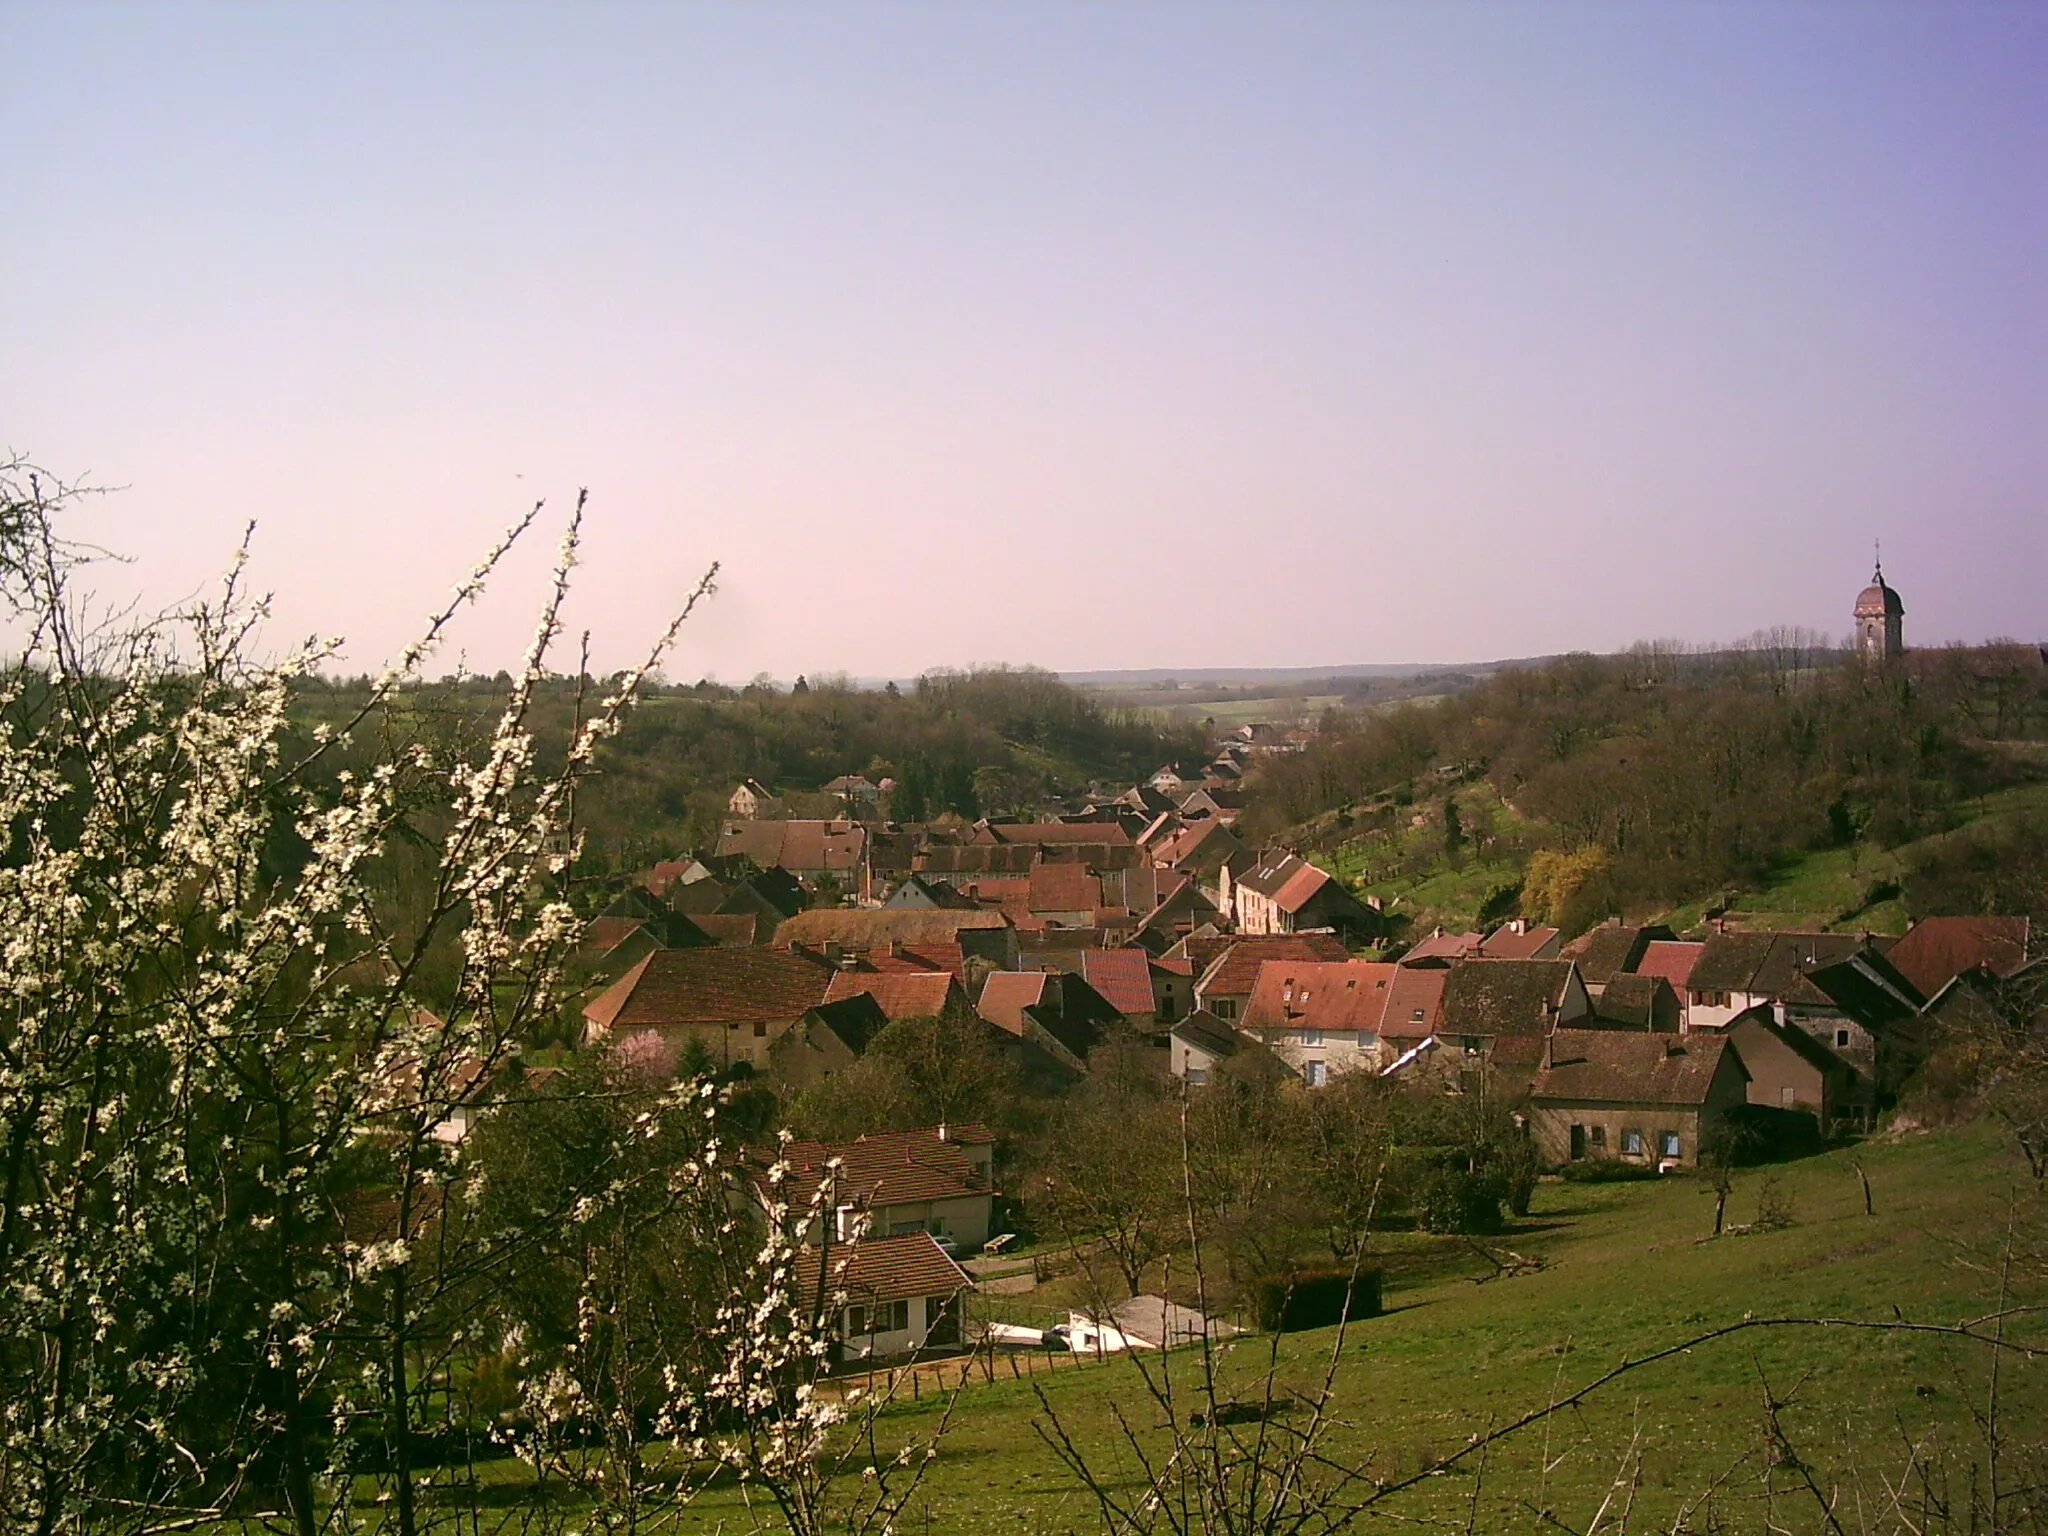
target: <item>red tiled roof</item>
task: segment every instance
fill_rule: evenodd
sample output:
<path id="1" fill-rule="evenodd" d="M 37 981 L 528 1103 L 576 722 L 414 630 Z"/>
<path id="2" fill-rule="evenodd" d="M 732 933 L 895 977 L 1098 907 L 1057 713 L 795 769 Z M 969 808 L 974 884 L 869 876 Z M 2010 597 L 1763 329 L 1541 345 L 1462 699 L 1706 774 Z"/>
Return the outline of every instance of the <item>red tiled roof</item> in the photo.
<path id="1" fill-rule="evenodd" d="M 860 995 L 870 996 L 889 1020 L 936 1017 L 943 1012 L 957 985 L 953 976 L 945 971 L 905 972 L 864 971 L 841 971 L 833 976 L 825 998 L 829 1003 Z"/>
<path id="2" fill-rule="evenodd" d="M 645 920 L 637 917 L 613 916 L 601 916 L 591 919 L 584 929 L 582 947 L 588 955 L 597 956 L 607 954 L 642 926 Z"/>
<path id="3" fill-rule="evenodd" d="M 1033 866 L 1028 879 L 1028 908 L 1035 914 L 1072 911 L 1092 911 L 1102 905 L 1101 880 L 1087 871 L 1086 865 L 1070 863 L 1041 863 Z"/>
<path id="4" fill-rule="evenodd" d="M 583 1014 L 598 1033 L 635 1027 L 674 1028 L 794 1019 L 824 1001 L 834 971 L 811 957 L 783 950 L 726 948 L 656 949 L 586 1007 Z"/>
<path id="5" fill-rule="evenodd" d="M 1705 947 L 1704 942 L 1660 940 L 1649 943 L 1635 969 L 1635 974 L 1662 978 L 1676 990 L 1686 986 L 1693 969 Z"/>
<path id="6" fill-rule="evenodd" d="M 1144 951 L 1135 949 L 1086 950 L 1082 957 L 1083 978 L 1123 1015 L 1152 1015 L 1156 1005 L 1151 979 L 1152 960 Z"/>
<path id="7" fill-rule="evenodd" d="M 1383 1036 L 1399 1038 L 1422 1038 L 1436 1032 L 1441 1019 L 1443 996 L 1449 972 L 1441 967 L 1413 967 L 1404 964 L 1396 967 L 1397 975 L 1389 989 L 1380 1031 Z"/>
<path id="8" fill-rule="evenodd" d="M 926 1231 L 891 1237 L 870 1237 L 851 1247 L 826 1250 L 807 1248 L 802 1251 L 804 1287 L 815 1294 L 821 1262 L 829 1250 L 834 1274 L 831 1290 L 844 1292 L 849 1304 L 867 1306 L 919 1297 L 949 1297 L 974 1286 L 971 1280 Z"/>
<path id="9" fill-rule="evenodd" d="M 761 867 L 778 867 L 792 871 L 850 871 L 858 868 L 865 850 L 866 830 L 857 824 L 811 820 L 745 820 L 726 823 L 721 831 L 716 852 L 723 858 L 743 853 Z"/>
<path id="10" fill-rule="evenodd" d="M 1022 1035 L 1025 1025 L 1023 1011 L 1040 1003 L 1050 973 L 1043 971 L 999 971 L 988 975 L 976 1006 L 981 1017 L 1012 1034 Z"/>
<path id="11" fill-rule="evenodd" d="M 893 944 L 867 951 L 864 963 L 876 971 L 888 973 L 906 973 L 942 971 L 965 983 L 966 959 L 961 945 L 956 942 L 920 942 L 914 948 L 900 944 Z"/>
<path id="12" fill-rule="evenodd" d="M 946 1140 L 939 1140 L 941 1127 L 925 1127 L 908 1131 L 870 1133 L 846 1142 L 792 1141 L 779 1154 L 790 1165 L 791 1176 L 784 1191 L 794 1207 L 807 1206 L 833 1157 L 840 1161 L 835 1199 L 840 1203 L 861 1202 L 876 1206 L 918 1202 L 992 1192 L 981 1161 L 964 1149 L 993 1145 L 994 1134 L 976 1122 L 943 1126 Z M 755 1153 L 756 1161 L 776 1155 L 772 1150 Z"/>
<path id="13" fill-rule="evenodd" d="M 1980 966 L 2001 977 L 2010 975 L 2026 962 L 2030 923 L 2026 917 L 1937 917 L 1924 918 L 1887 950 L 1884 958 L 1928 999 L 1963 972 Z"/>
<path id="14" fill-rule="evenodd" d="M 1553 927 L 1531 926 L 1518 932 L 1512 925 L 1504 924 L 1486 937 L 1477 948 L 1479 953 L 1489 958 L 1510 959 L 1531 959 L 1558 937 L 1559 930 Z"/>
<path id="15" fill-rule="evenodd" d="M 1199 984 L 1203 997 L 1244 997 L 1250 995 L 1261 965 L 1267 960 L 1335 961 L 1348 959 L 1348 951 L 1334 935 L 1309 933 L 1244 937 L 1231 940 L 1218 958 L 1210 963 Z"/>
<path id="16" fill-rule="evenodd" d="M 1474 931 L 1458 934 L 1434 933 L 1414 943 L 1401 958 L 1409 964 L 1425 960 L 1448 960 L 1459 959 L 1476 950 L 1483 941 L 1482 935 Z"/>
<path id="17" fill-rule="evenodd" d="M 1379 1032 L 1387 998 L 1399 968 L 1388 963 L 1353 960 L 1326 962 L 1272 960 L 1262 963 L 1240 1027 L 1250 1030 L 1314 1028 L 1332 1032 Z"/>
<path id="18" fill-rule="evenodd" d="M 1303 862 L 1299 868 L 1290 873 L 1273 899 L 1282 911 L 1292 913 L 1300 911 L 1332 878 L 1329 874 L 1313 865 Z"/>

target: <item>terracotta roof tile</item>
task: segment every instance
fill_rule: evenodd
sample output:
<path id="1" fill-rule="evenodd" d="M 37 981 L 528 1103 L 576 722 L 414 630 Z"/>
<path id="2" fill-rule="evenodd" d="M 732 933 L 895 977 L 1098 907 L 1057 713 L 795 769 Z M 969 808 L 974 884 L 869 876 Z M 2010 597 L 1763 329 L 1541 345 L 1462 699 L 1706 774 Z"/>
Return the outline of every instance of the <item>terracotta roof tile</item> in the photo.
<path id="1" fill-rule="evenodd" d="M 1415 967 L 1404 964 L 1397 967 L 1397 975 L 1389 990 L 1380 1033 L 1389 1038 L 1422 1038 L 1436 1032 L 1441 1021 L 1443 996 L 1449 973 L 1445 968 Z"/>
<path id="2" fill-rule="evenodd" d="M 949 1297 L 974 1287 L 966 1273 L 945 1253 L 929 1233 L 920 1232 L 891 1237 L 869 1237 L 848 1249 L 829 1249 L 834 1274 L 831 1290 L 844 1292 L 850 1305 L 868 1306 L 920 1297 Z M 805 1286 L 814 1292 L 819 1282 L 819 1270 L 828 1250 L 804 1249 Z"/>
<path id="3" fill-rule="evenodd" d="M 1390 963 L 1349 960 L 1328 963 L 1273 959 L 1261 965 L 1242 1020 L 1243 1029 L 1270 1031 L 1307 1028 L 1344 1033 L 1380 1031 L 1388 995 L 1399 971 Z"/>
<path id="4" fill-rule="evenodd" d="M 1014 1035 L 1021 1035 L 1025 1029 L 1024 1010 L 1040 1003 L 1050 973 L 1043 971 L 999 971 L 990 974 L 984 983 L 976 1008 L 981 1017 Z"/>
<path id="5" fill-rule="evenodd" d="M 2000 977 L 2009 976 L 2026 962 L 2030 923 L 2026 917 L 1934 917 L 1922 919 L 1885 952 L 1886 960 L 1929 999 L 1962 972 L 1981 967 Z"/>
<path id="6" fill-rule="evenodd" d="M 1144 951 L 1136 949 L 1085 950 L 1082 957 L 1082 975 L 1087 982 L 1125 1016 L 1150 1015 L 1155 1011 L 1156 1001 L 1151 979 L 1152 961 Z"/>
<path id="7" fill-rule="evenodd" d="M 992 1145 L 995 1136 L 985 1127 L 974 1123 L 944 1126 L 946 1141 L 939 1140 L 940 1126 L 907 1131 L 870 1133 L 846 1142 L 792 1141 L 779 1151 L 792 1170 L 785 1194 L 794 1206 L 807 1206 L 833 1157 L 840 1160 L 835 1198 L 839 1203 L 902 1204 L 993 1192 L 980 1160 L 965 1149 Z M 757 1172 L 762 1159 L 777 1155 L 770 1149 L 754 1154 Z"/>
<path id="8" fill-rule="evenodd" d="M 635 1028 L 679 1028 L 794 1019 L 824 1001 L 834 971 L 810 957 L 782 950 L 723 948 L 654 950 L 584 1009 L 585 1015 L 597 1033 Z"/>
<path id="9" fill-rule="evenodd" d="M 1661 977 L 1676 990 L 1686 988 L 1690 977 L 1705 946 L 1701 942 L 1669 940 L 1660 940 L 1649 943 L 1635 969 L 1636 974 Z"/>
<path id="10" fill-rule="evenodd" d="M 1558 938 L 1559 930 L 1553 927 L 1531 926 L 1518 930 L 1512 924 L 1504 924 L 1486 937 L 1479 946 L 1478 953 L 1489 958 L 1510 959 L 1534 959 Z"/>
<path id="11" fill-rule="evenodd" d="M 913 972 L 841 971 L 833 975 L 825 1000 L 835 1002 L 858 995 L 871 996 L 889 1021 L 936 1017 L 942 1013 L 958 988 L 954 976 L 944 971 Z"/>
<path id="12" fill-rule="evenodd" d="M 1261 965 L 1269 960 L 1338 961 L 1349 958 L 1345 945 L 1333 935 L 1309 933 L 1242 937 L 1223 941 L 1221 950 L 1202 973 L 1198 986 L 1203 996 L 1246 997 L 1250 995 Z M 1190 955 L 1198 953 L 1196 941 L 1190 941 Z"/>

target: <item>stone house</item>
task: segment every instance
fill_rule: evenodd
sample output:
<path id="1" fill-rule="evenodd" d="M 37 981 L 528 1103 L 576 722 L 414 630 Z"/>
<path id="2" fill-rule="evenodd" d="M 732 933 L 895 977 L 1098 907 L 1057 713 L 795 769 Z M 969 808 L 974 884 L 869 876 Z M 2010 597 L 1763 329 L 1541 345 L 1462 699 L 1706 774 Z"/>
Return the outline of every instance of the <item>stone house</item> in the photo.
<path id="1" fill-rule="evenodd" d="M 1768 1008 L 1757 1008 L 1739 1017 L 1725 1032 L 1749 1074 L 1747 1102 L 1812 1115 L 1821 1134 L 1826 1136 L 1835 1118 L 1857 1100 L 1855 1070 L 1803 1030 L 1776 1023 Z"/>
<path id="2" fill-rule="evenodd" d="M 1532 1137 L 1545 1160 L 1554 1164 L 1597 1158 L 1614 1158 L 1651 1166 L 1696 1166 L 1702 1142 L 1732 1109 L 1747 1102 L 1748 1073 L 1731 1041 L 1720 1035 L 1674 1036 L 1614 1030 L 1557 1029 L 1545 1039 L 1542 1062 L 1531 1082 L 1528 1113 Z"/>

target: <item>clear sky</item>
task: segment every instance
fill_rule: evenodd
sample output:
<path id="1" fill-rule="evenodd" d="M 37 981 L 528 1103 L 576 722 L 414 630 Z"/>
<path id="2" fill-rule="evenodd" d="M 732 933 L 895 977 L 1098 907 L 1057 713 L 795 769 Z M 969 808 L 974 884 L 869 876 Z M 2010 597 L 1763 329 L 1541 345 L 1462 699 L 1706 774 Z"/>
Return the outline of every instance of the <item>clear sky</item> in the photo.
<path id="1" fill-rule="evenodd" d="M 895 675 L 984 660 L 1079 668 L 1463 660 L 1735 635 L 1779 621 L 1843 632 L 1878 537 L 1914 642 L 2048 633 L 2048 4 L 890 5 L 112 5 L 0 0 L 0 446 L 121 491 L 90 506 L 80 530 L 135 559 L 102 579 L 167 601 L 200 587 L 254 517 L 260 576 L 279 596 L 274 635 L 343 631 L 352 664 L 374 667 L 525 502 L 594 497 L 578 611 L 607 667 L 635 652 L 708 559 L 725 561 L 723 590 L 670 673 Z M 531 580 L 463 629 L 468 662 L 491 670 L 517 657 Z"/>

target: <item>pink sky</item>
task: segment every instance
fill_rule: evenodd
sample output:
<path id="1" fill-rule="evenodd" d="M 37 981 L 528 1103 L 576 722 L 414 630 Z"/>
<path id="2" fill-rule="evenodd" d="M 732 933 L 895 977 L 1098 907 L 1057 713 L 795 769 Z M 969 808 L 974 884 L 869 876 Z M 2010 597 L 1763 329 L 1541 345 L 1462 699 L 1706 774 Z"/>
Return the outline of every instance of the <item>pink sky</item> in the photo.
<path id="1" fill-rule="evenodd" d="M 607 668 L 637 651 L 707 560 L 725 561 L 724 589 L 670 672 L 895 675 L 984 660 L 1087 668 L 1463 660 L 1735 635 L 1779 621 L 1842 631 L 1879 537 L 1915 643 L 2048 630 L 2048 8 L 2037 6 L 231 6 L 0 5 L 10 69 L 0 120 L 0 442 L 61 473 L 125 489 L 86 508 L 81 532 L 136 558 L 104 581 L 168 601 L 206 581 L 252 516 L 278 636 L 343 631 L 353 666 L 374 667 L 526 501 L 594 497 L 578 612 Z M 470 663 L 491 670 L 517 657 L 546 541 L 460 637 Z"/>

